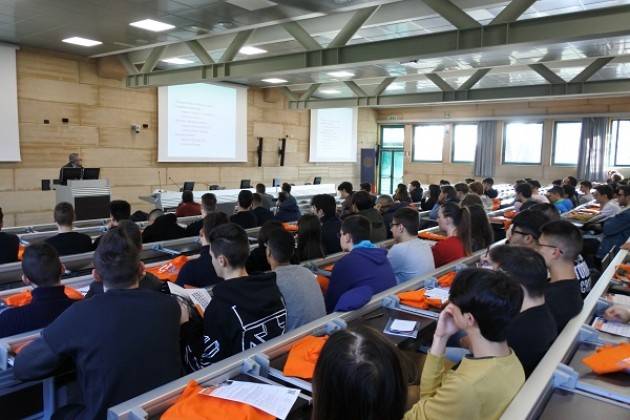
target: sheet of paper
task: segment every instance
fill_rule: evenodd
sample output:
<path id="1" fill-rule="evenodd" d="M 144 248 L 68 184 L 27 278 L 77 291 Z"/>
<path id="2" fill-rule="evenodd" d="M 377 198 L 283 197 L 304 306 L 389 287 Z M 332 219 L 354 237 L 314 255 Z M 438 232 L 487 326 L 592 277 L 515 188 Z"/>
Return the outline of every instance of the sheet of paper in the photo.
<path id="1" fill-rule="evenodd" d="M 211 296 L 207 290 L 203 288 L 187 289 L 180 286 L 172 282 L 168 282 L 168 285 L 170 293 L 184 298 L 190 300 L 202 317 L 204 313 L 211 300 Z"/>
<path id="2" fill-rule="evenodd" d="M 614 304 L 619 304 L 623 305 L 630 306 L 630 296 L 623 295 L 617 294 L 609 294 L 608 297 L 608 301 Z"/>
<path id="3" fill-rule="evenodd" d="M 417 323 L 418 322 L 414 321 L 395 319 L 391 324 L 389 329 L 394 332 L 412 332 L 416 327 Z"/>
<path id="4" fill-rule="evenodd" d="M 599 330 L 607 333 L 625 337 L 630 339 L 630 325 L 618 322 L 608 321 L 598 317 L 593 321 L 593 327 Z"/>
<path id="5" fill-rule="evenodd" d="M 300 391 L 296 389 L 280 386 L 237 381 L 228 381 L 216 388 L 209 388 L 201 391 L 201 394 L 238 402 L 253 406 L 282 420 L 285 420 L 299 395 Z"/>
<path id="6" fill-rule="evenodd" d="M 425 292 L 425 296 L 428 298 L 441 299 L 442 303 L 444 303 L 448 301 L 449 297 L 449 289 L 447 288 L 435 288 L 431 289 L 427 289 Z"/>
<path id="7" fill-rule="evenodd" d="M 76 290 L 79 291 L 85 297 L 88 292 L 90 287 L 89 285 L 78 289 Z"/>
<path id="8" fill-rule="evenodd" d="M 186 298 L 188 298 L 188 295 L 187 290 L 180 286 L 172 282 L 167 282 L 169 290 L 171 294 Z"/>

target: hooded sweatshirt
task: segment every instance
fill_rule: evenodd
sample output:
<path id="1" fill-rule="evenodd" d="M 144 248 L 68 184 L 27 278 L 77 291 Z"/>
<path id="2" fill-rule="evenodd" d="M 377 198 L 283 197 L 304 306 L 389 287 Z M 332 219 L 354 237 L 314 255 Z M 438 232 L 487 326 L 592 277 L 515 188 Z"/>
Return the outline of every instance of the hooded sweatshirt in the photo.
<path id="1" fill-rule="evenodd" d="M 295 199 L 292 200 L 288 199 L 283 202 L 279 204 L 278 210 L 273 219 L 283 222 L 289 222 L 298 220 L 300 217 L 300 211 Z"/>
<path id="2" fill-rule="evenodd" d="M 150 225 L 145 228 L 142 234 L 142 241 L 145 243 L 168 240 L 178 239 L 186 236 L 186 229 L 178 225 L 176 216 L 172 213 L 168 213 L 159 217 Z"/>
<path id="3" fill-rule="evenodd" d="M 192 322 L 188 322 L 181 327 L 185 343 L 185 362 L 190 369 L 197 370 L 254 347 L 280 335 L 286 331 L 287 312 L 281 293 L 276 284 L 276 274 L 272 272 L 262 274 L 242 277 L 226 280 L 215 285 L 211 292 L 212 299 L 205 312 L 202 331 Z"/>
<path id="4" fill-rule="evenodd" d="M 396 282 L 393 270 L 387 257 L 387 251 L 380 248 L 367 248 L 355 246 L 351 252 L 336 263 L 332 272 L 329 285 L 325 299 L 327 313 L 332 312 L 341 296 L 346 292 L 352 289 L 363 286 L 368 286 L 372 288 L 374 294 L 378 293 L 396 285 Z"/>

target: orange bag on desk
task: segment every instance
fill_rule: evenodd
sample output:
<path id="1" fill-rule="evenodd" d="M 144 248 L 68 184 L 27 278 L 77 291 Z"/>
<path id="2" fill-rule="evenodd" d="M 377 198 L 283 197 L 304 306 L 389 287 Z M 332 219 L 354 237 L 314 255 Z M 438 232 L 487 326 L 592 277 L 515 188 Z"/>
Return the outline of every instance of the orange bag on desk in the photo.
<path id="1" fill-rule="evenodd" d="M 458 272 L 454 271 L 450 272 L 445 274 L 441 276 L 437 279 L 438 285 L 443 288 L 447 288 L 451 286 Z"/>
<path id="2" fill-rule="evenodd" d="M 30 290 L 26 290 L 28 291 L 21 292 L 1 299 L 5 304 L 11 307 L 21 307 L 30 304 L 32 300 L 32 294 Z M 80 292 L 75 289 L 65 286 L 64 288 L 64 292 L 67 297 L 73 300 L 81 300 L 85 297 Z"/>
<path id="3" fill-rule="evenodd" d="M 630 368 L 630 343 L 622 343 L 622 344 L 611 346 L 604 346 L 599 348 L 592 354 L 582 359 L 583 363 L 590 368 L 597 374 L 604 374 L 622 371 Z"/>
<path id="4" fill-rule="evenodd" d="M 329 277 L 319 274 L 317 276 L 317 281 L 324 295 L 327 291 L 329 284 L 330 280 Z M 329 266 L 322 267 L 322 270 L 329 271 L 327 272 L 332 272 L 334 265 L 327 265 Z"/>
<path id="5" fill-rule="evenodd" d="M 401 304 L 417 308 L 426 310 L 431 307 L 439 309 L 442 307 L 442 303 L 440 299 L 427 298 L 424 289 L 421 289 L 416 291 L 402 292 L 397 294 Z"/>
<path id="6" fill-rule="evenodd" d="M 419 232 L 418 235 L 419 238 L 422 239 L 434 241 L 438 241 L 445 240 L 447 237 L 443 235 L 430 232 Z"/>
<path id="7" fill-rule="evenodd" d="M 492 210 L 495 211 L 500 209 L 501 205 L 501 199 L 497 198 L 494 198 L 492 201 Z"/>
<path id="8" fill-rule="evenodd" d="M 161 420 L 223 420 L 227 419 L 234 420 L 275 420 L 275 417 L 251 406 L 237 402 L 200 394 L 203 389 L 196 381 L 190 381 L 182 393 L 172 406 L 162 414 Z"/>
<path id="9" fill-rule="evenodd" d="M 161 265 L 146 269 L 146 272 L 153 274 L 161 280 L 166 281 L 175 282 L 179 273 L 181 269 L 188 260 L 188 257 L 184 255 L 181 255 Z"/>
<path id="10" fill-rule="evenodd" d="M 17 257 L 19 261 L 21 261 L 23 260 L 23 256 L 26 248 L 24 245 L 20 244 L 18 249 L 18 253 Z"/>
<path id="11" fill-rule="evenodd" d="M 287 360 L 284 366 L 283 373 L 286 376 L 297 377 L 308 380 L 313 378 L 315 367 L 321 351 L 329 336 L 307 336 L 293 344 L 289 352 Z"/>
<path id="12" fill-rule="evenodd" d="M 504 217 L 508 219 L 512 219 L 516 216 L 517 212 L 514 210 L 509 210 L 511 211 L 506 211 L 503 215 Z"/>
<path id="13" fill-rule="evenodd" d="M 296 233 L 298 231 L 298 227 L 297 224 L 291 224 L 284 222 L 286 223 L 282 223 L 282 225 L 285 231 L 292 233 Z"/>

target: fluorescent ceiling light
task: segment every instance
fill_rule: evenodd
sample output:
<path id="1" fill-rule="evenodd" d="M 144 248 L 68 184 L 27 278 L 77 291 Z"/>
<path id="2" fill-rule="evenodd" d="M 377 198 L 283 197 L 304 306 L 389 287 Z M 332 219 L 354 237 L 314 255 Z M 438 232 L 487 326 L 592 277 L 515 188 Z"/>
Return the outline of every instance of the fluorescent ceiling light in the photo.
<path id="1" fill-rule="evenodd" d="M 334 89 L 320 89 L 319 92 L 323 94 L 337 94 L 342 93 L 338 90 Z"/>
<path id="2" fill-rule="evenodd" d="M 387 87 L 386 90 L 391 90 L 389 91 L 398 90 L 402 90 L 405 88 L 404 84 L 400 83 L 402 84 L 392 84 Z"/>
<path id="3" fill-rule="evenodd" d="M 334 72 L 329 72 L 328 75 L 334 77 L 340 78 L 349 77 L 353 77 L 354 75 L 354 73 L 346 71 L 338 71 Z"/>
<path id="4" fill-rule="evenodd" d="M 251 46 L 244 46 L 238 51 L 242 54 L 249 55 L 255 55 L 260 54 L 267 53 L 267 51 L 263 49 Z"/>
<path id="5" fill-rule="evenodd" d="M 278 78 L 270 78 L 268 79 L 262 79 L 262 82 L 268 83 L 275 84 L 287 83 L 287 80 L 282 79 Z"/>
<path id="6" fill-rule="evenodd" d="M 157 21 L 150 19 L 144 19 L 146 20 L 137 21 L 129 24 L 132 26 L 150 31 L 156 32 L 160 32 L 168 30 L 175 28 L 175 26 L 167 23 Z"/>
<path id="7" fill-rule="evenodd" d="M 78 45 L 86 47 L 90 47 L 102 44 L 102 42 L 88 39 L 80 37 L 70 37 L 72 38 L 67 38 L 62 40 L 62 42 Z"/>
<path id="8" fill-rule="evenodd" d="M 171 64 L 179 65 L 190 64 L 195 63 L 191 60 L 177 57 L 173 57 L 173 58 L 162 59 L 161 61 Z"/>

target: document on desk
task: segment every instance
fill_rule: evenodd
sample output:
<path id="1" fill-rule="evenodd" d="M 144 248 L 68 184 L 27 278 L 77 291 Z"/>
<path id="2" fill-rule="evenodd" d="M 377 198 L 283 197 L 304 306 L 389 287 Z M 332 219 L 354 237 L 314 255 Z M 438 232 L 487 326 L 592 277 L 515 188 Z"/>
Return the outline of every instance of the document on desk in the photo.
<path id="1" fill-rule="evenodd" d="M 628 324 L 612 321 L 608 321 L 600 317 L 596 317 L 592 325 L 595 328 L 600 331 L 628 338 L 630 338 L 630 325 Z"/>
<path id="2" fill-rule="evenodd" d="M 442 303 L 443 304 L 447 302 L 449 298 L 449 294 L 450 290 L 449 288 L 441 288 L 435 287 L 437 288 L 430 289 L 426 289 L 425 291 L 425 295 L 427 298 L 436 299 L 440 299 Z"/>
<path id="3" fill-rule="evenodd" d="M 209 293 L 206 289 L 202 288 L 198 288 L 188 289 L 182 287 L 172 282 L 168 282 L 168 286 L 170 294 L 176 295 L 188 300 L 193 304 L 202 317 L 204 314 L 205 310 L 211 301 L 211 297 Z"/>
<path id="4" fill-rule="evenodd" d="M 301 392 L 297 389 L 289 388 L 281 386 L 238 381 L 227 381 L 215 388 L 207 388 L 200 392 L 201 394 L 237 402 L 249 405 L 276 417 L 282 420 L 285 420 L 298 397 Z"/>
<path id="5" fill-rule="evenodd" d="M 619 294 L 608 294 L 607 296 L 607 300 L 612 303 L 614 304 L 618 304 L 628 306 L 630 306 L 630 296 L 623 295 Z"/>

